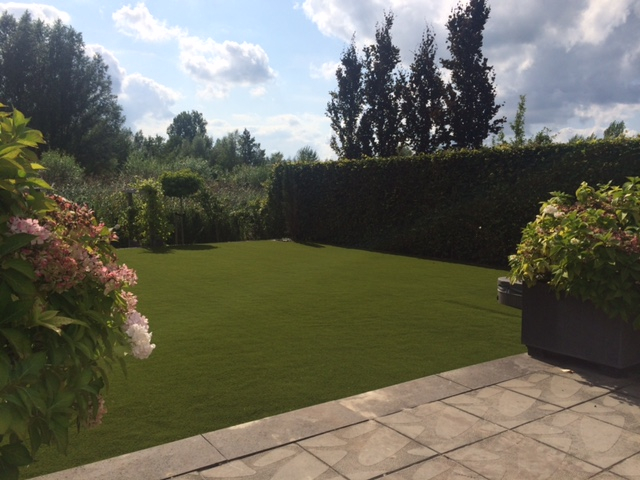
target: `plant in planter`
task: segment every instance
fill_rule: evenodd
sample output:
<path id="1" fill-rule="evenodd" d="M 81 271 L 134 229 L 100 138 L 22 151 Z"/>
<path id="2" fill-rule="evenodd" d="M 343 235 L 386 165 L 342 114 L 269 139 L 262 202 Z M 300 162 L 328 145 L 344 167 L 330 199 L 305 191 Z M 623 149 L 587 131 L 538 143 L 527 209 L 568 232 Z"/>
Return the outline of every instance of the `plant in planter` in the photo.
<path id="1" fill-rule="evenodd" d="M 596 312 L 604 329 L 610 331 L 623 323 L 624 336 L 640 338 L 640 332 L 632 330 L 631 325 L 640 328 L 640 178 L 633 177 L 621 186 L 604 185 L 594 188 L 584 183 L 577 189 L 575 196 L 554 192 L 552 198 L 542 204 L 540 212 L 533 221 L 526 226 L 516 253 L 509 257 L 512 282 L 521 281 L 526 286 L 523 299 L 523 343 L 527 343 L 525 322 L 532 316 L 541 321 L 557 314 L 567 317 L 571 313 L 563 306 L 550 309 L 540 303 L 542 292 L 553 292 L 558 300 L 565 299 L 576 308 L 581 310 L 576 326 L 567 328 L 571 343 L 576 343 L 580 333 L 595 332 L 584 328 L 586 307 Z M 547 332 L 539 334 L 557 342 L 557 334 L 563 327 L 546 325 Z M 586 359 L 588 347 L 576 346 L 577 356 Z M 630 359 L 623 363 L 640 363 L 640 347 L 636 358 Z M 600 344 L 613 342 L 601 338 L 593 340 Z M 622 368 L 622 364 L 610 366 Z"/>

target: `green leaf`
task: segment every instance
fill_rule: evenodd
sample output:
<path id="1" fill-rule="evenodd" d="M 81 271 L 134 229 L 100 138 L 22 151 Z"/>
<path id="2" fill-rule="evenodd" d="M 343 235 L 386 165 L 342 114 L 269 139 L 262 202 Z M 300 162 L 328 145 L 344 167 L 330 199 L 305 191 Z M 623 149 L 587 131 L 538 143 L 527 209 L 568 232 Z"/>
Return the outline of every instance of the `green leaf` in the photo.
<path id="1" fill-rule="evenodd" d="M 20 273 L 27 278 L 32 281 L 36 280 L 35 273 L 31 264 L 27 261 L 22 259 L 12 258 L 7 258 L 2 262 L 3 268 L 8 269 L 12 269 Z"/>
<path id="2" fill-rule="evenodd" d="M 32 355 L 27 358 L 20 364 L 19 375 L 19 379 L 25 379 L 33 377 L 37 377 L 42 369 L 46 363 L 46 352 L 39 352 Z"/>
<path id="3" fill-rule="evenodd" d="M 18 250 L 23 247 L 29 245 L 31 241 L 37 238 L 36 236 L 24 233 L 17 233 L 19 234 L 12 235 L 8 237 L 3 238 L 3 240 L 0 244 L 0 257 L 1 257 Z"/>
<path id="4" fill-rule="evenodd" d="M 28 278 L 14 270 L 9 270 L 0 272 L 0 279 L 5 281 L 14 292 L 19 295 L 35 295 L 37 292 L 34 283 Z"/>
<path id="5" fill-rule="evenodd" d="M 5 403 L 0 403 L 0 435 L 4 435 L 8 433 L 11 427 L 13 420 L 13 416 L 14 412 L 11 406 Z"/>
<path id="6" fill-rule="evenodd" d="M 7 464 L 17 466 L 25 466 L 33 462 L 33 459 L 29 453 L 28 449 L 20 443 L 14 443 L 0 447 L 0 453 L 3 459 Z"/>
<path id="7" fill-rule="evenodd" d="M 17 329 L 5 328 L 0 328 L 0 335 L 4 336 L 8 341 L 14 349 L 19 356 L 23 358 L 31 353 L 31 339 L 24 332 Z"/>

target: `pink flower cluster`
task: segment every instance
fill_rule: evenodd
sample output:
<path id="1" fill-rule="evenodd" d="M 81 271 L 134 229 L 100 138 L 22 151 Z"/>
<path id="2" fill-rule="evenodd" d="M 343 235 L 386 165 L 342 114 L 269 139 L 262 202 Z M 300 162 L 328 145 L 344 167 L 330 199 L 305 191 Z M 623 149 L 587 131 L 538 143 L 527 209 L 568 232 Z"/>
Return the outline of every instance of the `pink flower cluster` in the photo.
<path id="1" fill-rule="evenodd" d="M 31 245 L 42 244 L 51 237 L 51 232 L 44 226 L 40 226 L 38 219 L 12 217 L 9 222 L 9 229 L 13 234 L 24 233 L 37 237 L 31 241 Z"/>
<path id="2" fill-rule="evenodd" d="M 31 264 L 36 276 L 36 287 L 44 294 L 53 292 L 62 293 L 78 288 L 88 288 L 95 296 L 97 288 L 104 295 L 116 300 L 111 312 L 112 317 L 119 316 L 122 330 L 128 337 L 133 356 L 140 359 L 148 358 L 155 347 L 151 342 L 148 320 L 136 310 L 137 298 L 131 293 L 123 290 L 128 287 L 133 286 L 138 282 L 136 272 L 124 264 L 120 265 L 110 248 L 104 248 L 112 241 L 118 239 L 112 231 L 96 221 L 92 211 L 85 207 L 74 204 L 60 197 L 53 196 L 59 208 L 40 221 L 36 219 L 12 217 L 8 223 L 10 234 L 27 233 L 35 237 L 31 244 L 19 251 L 19 256 Z M 124 305 L 117 301 L 118 297 L 124 301 Z M 104 408 L 101 403 L 98 413 Z"/>

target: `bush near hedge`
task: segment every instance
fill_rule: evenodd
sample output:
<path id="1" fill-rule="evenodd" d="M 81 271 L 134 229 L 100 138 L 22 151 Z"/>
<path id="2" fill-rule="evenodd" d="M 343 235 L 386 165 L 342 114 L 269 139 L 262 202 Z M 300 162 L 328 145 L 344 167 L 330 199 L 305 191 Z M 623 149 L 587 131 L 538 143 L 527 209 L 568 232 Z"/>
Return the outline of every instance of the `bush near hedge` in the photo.
<path id="1" fill-rule="evenodd" d="M 266 214 L 269 236 L 294 239 L 503 267 L 520 239 L 522 230 L 551 191 L 575 191 L 583 181 L 593 184 L 622 183 L 630 176 L 637 176 L 640 171 L 640 138 L 542 146 L 500 147 L 477 150 L 444 151 L 431 155 L 304 164 L 284 163 L 276 166 L 268 190 Z"/>

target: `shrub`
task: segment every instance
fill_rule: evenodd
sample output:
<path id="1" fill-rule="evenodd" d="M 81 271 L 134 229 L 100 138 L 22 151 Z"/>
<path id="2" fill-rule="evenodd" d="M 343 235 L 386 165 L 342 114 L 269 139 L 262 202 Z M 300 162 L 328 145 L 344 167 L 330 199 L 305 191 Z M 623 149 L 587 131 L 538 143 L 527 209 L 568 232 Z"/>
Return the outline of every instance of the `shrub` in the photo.
<path id="1" fill-rule="evenodd" d="M 559 294 L 571 295 L 583 300 L 590 301 L 612 317 L 619 316 L 626 320 L 635 320 L 635 326 L 640 328 L 640 178 L 631 178 L 621 186 L 604 185 L 596 189 L 584 183 L 577 189 L 575 196 L 555 192 L 550 200 L 544 202 L 537 217 L 525 227 L 516 254 L 509 256 L 512 280 L 525 282 L 529 287 L 544 281 Z"/>
<path id="2" fill-rule="evenodd" d="M 108 381 L 107 368 L 117 361 L 124 367 L 123 357 L 129 353 L 145 359 L 153 349 L 147 319 L 136 311 L 136 297 L 125 290 L 136 282 L 136 272 L 118 263 L 111 241 L 116 238 L 112 230 L 97 222 L 91 211 L 57 196 L 47 197 L 48 184 L 36 174 L 41 168 L 33 151 L 27 149 L 43 142 L 41 133 L 27 127 L 28 122 L 20 112 L 0 112 L 0 285 L 0 439 L 0 478 L 18 479 L 18 468 L 30 464 L 41 445 L 54 445 L 62 452 L 66 451 L 69 428 L 98 426 L 105 411 L 103 394 Z"/>
<path id="3" fill-rule="evenodd" d="M 48 151 L 43 153 L 40 160 L 40 164 L 46 168 L 41 173 L 42 178 L 53 187 L 69 185 L 79 184 L 83 181 L 84 173 L 84 169 L 76 163 L 74 157 L 57 151 Z"/>

